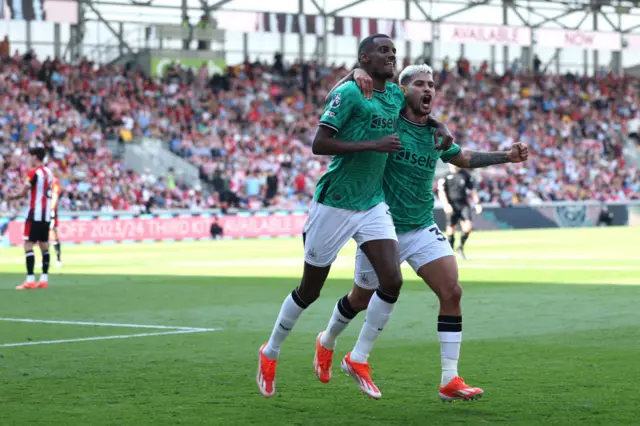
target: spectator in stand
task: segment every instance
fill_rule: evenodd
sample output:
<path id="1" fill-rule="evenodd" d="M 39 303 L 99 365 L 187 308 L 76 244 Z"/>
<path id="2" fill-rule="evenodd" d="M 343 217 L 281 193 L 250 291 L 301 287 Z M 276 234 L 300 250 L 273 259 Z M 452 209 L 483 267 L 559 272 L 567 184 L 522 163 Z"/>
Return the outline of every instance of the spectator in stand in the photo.
<path id="1" fill-rule="evenodd" d="M 542 62 L 536 53 L 535 55 L 534 53 L 533 62 L 533 71 L 534 75 L 536 75 L 540 74 L 541 70 Z"/>
<path id="2" fill-rule="evenodd" d="M 4 61 L 9 59 L 10 57 L 10 43 L 9 39 L 7 35 L 5 35 L 4 38 L 0 44 L 0 60 L 4 62 Z"/>
<path id="3" fill-rule="evenodd" d="M 84 60 L 74 65 L 48 59 L 41 63 L 31 52 L 23 57 L 14 55 L 0 69 L 0 153 L 3 173 L 0 177 L 0 193 L 20 178 L 22 149 L 32 140 L 42 140 L 50 151 L 50 159 L 59 163 L 65 192 L 60 209 L 113 211 L 123 209 L 135 212 L 144 210 L 151 199 L 155 209 L 162 208 L 269 208 L 284 209 L 307 208 L 315 182 L 328 166 L 329 158 L 311 154 L 311 141 L 328 89 L 348 71 L 344 66 L 324 66 L 313 62 L 285 64 L 281 55 L 276 53 L 273 64 L 248 61 L 226 69 L 222 74 L 210 75 L 206 66 L 195 72 L 172 64 L 162 78 L 153 79 L 133 67 L 100 66 Z M 534 72 L 515 66 L 503 75 L 494 74 L 485 62 L 476 70 L 462 57 L 453 68 L 447 58 L 436 79 L 441 96 L 433 111 L 439 119 L 447 122 L 460 144 L 472 149 L 496 150 L 521 140 L 531 148 L 533 161 L 519 166 L 505 165 L 477 172 L 478 192 L 484 202 L 497 202 L 503 205 L 559 200 L 602 199 L 606 201 L 637 199 L 640 191 L 638 170 L 625 162 L 622 153 L 624 138 L 633 133 L 638 101 L 635 78 L 602 73 L 592 77 L 571 74 L 551 75 L 540 73 L 541 60 L 534 60 Z M 121 136 L 124 129 L 134 139 L 144 136 L 165 140 L 172 151 L 197 166 L 204 188 L 191 188 L 172 171 L 161 180 L 147 172 L 140 176 L 124 168 L 105 146 L 105 138 Z M 20 207 L 6 205 L 4 210 Z"/>

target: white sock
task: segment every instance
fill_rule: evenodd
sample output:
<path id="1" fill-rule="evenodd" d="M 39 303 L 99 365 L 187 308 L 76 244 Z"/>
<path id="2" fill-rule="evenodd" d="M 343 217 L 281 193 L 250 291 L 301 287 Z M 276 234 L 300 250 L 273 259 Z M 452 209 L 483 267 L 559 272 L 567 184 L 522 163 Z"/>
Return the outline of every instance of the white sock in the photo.
<path id="1" fill-rule="evenodd" d="M 272 360 L 278 359 L 280 348 L 283 342 L 290 333 L 293 327 L 304 310 L 304 308 L 300 307 L 293 299 L 292 295 L 290 294 L 285 298 L 268 343 L 263 352 L 266 357 Z"/>
<path id="2" fill-rule="evenodd" d="M 340 312 L 339 305 L 342 300 L 342 298 L 334 308 L 332 316 L 325 331 L 322 335 L 320 341 L 323 347 L 330 350 L 334 350 L 338 336 L 344 331 L 352 319 L 346 317 Z"/>
<path id="3" fill-rule="evenodd" d="M 35 282 L 35 275 L 27 275 L 26 280 L 26 281 L 30 283 Z"/>
<path id="4" fill-rule="evenodd" d="M 441 347 L 441 354 L 442 372 L 441 385 L 444 386 L 450 382 L 454 377 L 458 376 L 458 363 L 462 338 L 462 332 L 438 332 L 438 335 Z"/>
<path id="5" fill-rule="evenodd" d="M 367 362 L 368 357 L 373 347 L 375 341 L 389 320 L 396 303 L 389 303 L 381 299 L 376 292 L 371 298 L 367 309 L 366 318 L 355 346 L 351 354 L 351 361 L 358 363 L 363 363 Z"/>
<path id="6" fill-rule="evenodd" d="M 48 274 L 44 274 L 43 272 L 40 277 L 39 282 L 48 282 Z"/>

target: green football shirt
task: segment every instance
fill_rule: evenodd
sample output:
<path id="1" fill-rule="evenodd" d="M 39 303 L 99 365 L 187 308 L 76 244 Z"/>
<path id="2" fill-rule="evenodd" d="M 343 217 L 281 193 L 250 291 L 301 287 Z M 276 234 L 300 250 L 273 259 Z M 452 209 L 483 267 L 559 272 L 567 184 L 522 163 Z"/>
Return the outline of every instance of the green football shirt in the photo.
<path id="1" fill-rule="evenodd" d="M 434 225 L 434 201 L 433 184 L 436 166 L 439 159 L 447 163 L 461 152 L 461 148 L 454 143 L 450 149 L 443 152 L 435 149 L 435 128 L 412 122 L 400 115 L 398 133 L 402 146 L 399 151 L 389 156 L 384 174 L 383 185 L 386 201 L 389 207 L 398 234 Z"/>
<path id="2" fill-rule="evenodd" d="M 384 91 L 374 91 L 372 99 L 365 99 L 355 82 L 348 82 L 336 88 L 327 104 L 319 123 L 336 131 L 335 138 L 355 143 L 371 140 L 376 140 L 396 132 L 399 114 L 404 104 L 404 94 L 398 85 L 387 83 Z M 383 176 L 388 154 L 369 151 L 333 156 L 327 171 L 320 179 L 316 188 L 314 199 L 318 203 L 337 208 L 360 211 L 367 210 L 384 201 L 384 194 L 382 186 Z"/>

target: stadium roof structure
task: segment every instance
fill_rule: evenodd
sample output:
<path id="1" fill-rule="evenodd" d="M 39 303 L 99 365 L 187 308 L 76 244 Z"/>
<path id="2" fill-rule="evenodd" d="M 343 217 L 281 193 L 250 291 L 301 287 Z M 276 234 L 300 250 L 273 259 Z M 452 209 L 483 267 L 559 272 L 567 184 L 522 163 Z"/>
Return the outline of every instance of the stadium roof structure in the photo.
<path id="1" fill-rule="evenodd" d="M 123 30 L 122 24 L 150 25 L 155 24 L 177 24 L 186 13 L 194 21 L 205 11 L 210 12 L 214 18 L 223 12 L 250 12 L 295 15 L 317 15 L 332 21 L 338 18 L 416 21 L 431 24 L 434 29 L 433 37 L 429 41 L 441 41 L 441 24 L 469 25 L 508 26 L 536 30 L 557 30 L 619 34 L 618 41 L 614 43 L 617 47 L 608 47 L 607 41 L 583 49 L 592 51 L 596 69 L 598 65 L 598 55 L 607 62 L 605 51 L 611 51 L 611 63 L 616 62 L 621 66 L 622 51 L 627 44 L 626 35 L 633 35 L 637 47 L 624 51 L 625 62 L 640 63 L 640 0 L 425 0 L 277 0 L 266 2 L 262 0 L 79 0 L 79 15 L 84 22 L 99 22 L 114 36 L 120 46 L 124 46 L 130 51 L 131 40 L 126 37 L 127 29 Z M 581 51 L 573 64 L 588 62 L 586 52 L 583 61 Z M 560 48 L 556 46 L 547 56 L 555 55 L 558 62 Z M 531 46 L 537 43 L 537 36 L 529 36 Z M 326 34 L 333 34 L 334 27 L 326 28 Z M 542 51 L 539 44 L 535 48 L 536 52 Z M 406 36 L 407 45 L 412 38 Z M 528 46 L 521 44 L 525 52 Z M 509 46 L 503 46 L 506 53 Z M 464 41 L 461 48 L 464 53 Z"/>
<path id="2" fill-rule="evenodd" d="M 477 24 L 507 24 L 534 27 L 593 30 L 593 17 L 597 17 L 597 30 L 627 33 L 640 28 L 640 0 L 360 0 L 279 0 L 267 2 L 258 0 L 79 0 L 80 5 L 84 5 L 84 19 L 94 19 L 109 22 L 125 21 L 154 19 L 162 21 L 179 18 L 175 12 L 180 9 L 197 13 L 203 10 L 214 12 L 218 10 L 318 14 L 326 16 L 348 16 L 377 18 L 425 20 L 432 22 L 451 22 Z"/>

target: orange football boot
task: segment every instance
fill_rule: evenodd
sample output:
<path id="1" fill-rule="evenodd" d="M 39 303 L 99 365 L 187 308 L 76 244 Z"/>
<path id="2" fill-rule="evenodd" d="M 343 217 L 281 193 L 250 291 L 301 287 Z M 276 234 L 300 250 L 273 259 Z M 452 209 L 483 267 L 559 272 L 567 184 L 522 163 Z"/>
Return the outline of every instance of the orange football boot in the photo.
<path id="1" fill-rule="evenodd" d="M 322 383 L 327 383 L 330 381 L 332 373 L 332 363 L 334 351 L 325 348 L 321 343 L 321 337 L 325 331 L 321 331 L 317 337 L 315 354 L 313 362 L 314 368 L 316 375 Z"/>
<path id="2" fill-rule="evenodd" d="M 16 287 L 16 290 L 25 290 L 36 289 L 37 287 L 36 283 L 34 282 L 29 282 L 25 281 L 24 283 Z"/>
<path id="3" fill-rule="evenodd" d="M 482 389 L 468 386 L 461 377 L 456 376 L 445 386 L 440 387 L 439 395 L 441 400 L 450 402 L 456 400 L 473 400 L 482 397 L 484 392 Z"/>
<path id="4" fill-rule="evenodd" d="M 348 353 L 343 360 L 341 364 L 342 369 L 357 382 L 362 392 L 374 399 L 380 399 L 382 394 L 372 380 L 370 375 L 371 373 L 371 369 L 368 363 L 356 363 L 351 360 L 351 353 Z"/>
<path id="5" fill-rule="evenodd" d="M 266 343 L 259 349 L 259 361 L 256 379 L 260 392 L 266 399 L 275 395 L 275 377 L 277 362 L 277 360 L 271 360 L 266 357 L 263 352 L 267 344 Z"/>

